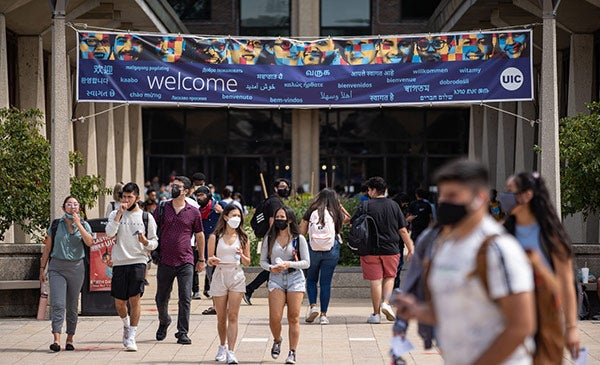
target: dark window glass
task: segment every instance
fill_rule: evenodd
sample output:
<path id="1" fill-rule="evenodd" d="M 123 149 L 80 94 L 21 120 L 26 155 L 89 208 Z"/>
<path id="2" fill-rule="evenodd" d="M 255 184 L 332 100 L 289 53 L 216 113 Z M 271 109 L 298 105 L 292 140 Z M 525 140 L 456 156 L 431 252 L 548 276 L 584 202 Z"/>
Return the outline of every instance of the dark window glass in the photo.
<path id="1" fill-rule="evenodd" d="M 253 36 L 290 36 L 290 0 L 240 0 L 240 35 Z"/>
<path id="2" fill-rule="evenodd" d="M 421 0 L 417 1 L 413 0 L 401 0 L 401 19 L 416 19 L 429 18 L 433 13 L 439 4 L 440 4 L 441 0 Z"/>
<path id="3" fill-rule="evenodd" d="M 320 14 L 321 16 L 320 24 L 321 28 L 321 35 L 328 36 L 371 35 L 371 4 L 370 0 L 321 0 Z"/>
<path id="4" fill-rule="evenodd" d="M 175 11 L 181 20 L 211 20 L 211 0 L 168 0 L 168 2 Z"/>

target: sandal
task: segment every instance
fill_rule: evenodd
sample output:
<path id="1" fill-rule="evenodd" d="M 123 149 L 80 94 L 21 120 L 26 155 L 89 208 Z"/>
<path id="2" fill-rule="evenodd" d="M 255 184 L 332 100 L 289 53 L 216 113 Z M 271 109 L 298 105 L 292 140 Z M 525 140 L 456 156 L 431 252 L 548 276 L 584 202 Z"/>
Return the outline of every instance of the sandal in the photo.
<path id="1" fill-rule="evenodd" d="M 216 310 L 215 308 L 211 306 L 202 312 L 203 315 L 217 315 Z"/>
<path id="2" fill-rule="evenodd" d="M 53 343 L 48 347 L 54 352 L 59 352 L 61 349 L 60 345 L 57 343 Z"/>
<path id="3" fill-rule="evenodd" d="M 68 351 L 74 351 L 75 349 L 72 343 L 67 343 L 65 347 L 65 350 Z"/>

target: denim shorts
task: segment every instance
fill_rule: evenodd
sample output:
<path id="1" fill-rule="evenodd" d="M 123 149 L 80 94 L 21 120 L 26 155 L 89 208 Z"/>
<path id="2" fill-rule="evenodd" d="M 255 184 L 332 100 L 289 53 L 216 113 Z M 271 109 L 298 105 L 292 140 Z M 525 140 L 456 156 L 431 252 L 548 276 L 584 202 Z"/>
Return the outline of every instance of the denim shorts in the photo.
<path id="1" fill-rule="evenodd" d="M 277 289 L 281 290 L 285 292 L 304 292 L 306 288 L 304 275 L 302 270 L 295 270 L 291 272 L 285 271 L 276 274 L 271 272 L 269 277 L 268 286 L 268 290 L 271 291 Z"/>

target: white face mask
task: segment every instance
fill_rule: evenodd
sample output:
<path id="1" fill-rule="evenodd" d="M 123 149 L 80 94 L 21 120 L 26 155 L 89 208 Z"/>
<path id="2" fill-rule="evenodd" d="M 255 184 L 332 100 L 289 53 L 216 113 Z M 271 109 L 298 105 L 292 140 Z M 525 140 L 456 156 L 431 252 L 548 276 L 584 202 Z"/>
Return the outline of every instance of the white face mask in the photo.
<path id="1" fill-rule="evenodd" d="M 240 226 L 241 221 L 241 217 L 232 217 L 227 220 L 227 223 L 231 228 L 236 229 Z"/>

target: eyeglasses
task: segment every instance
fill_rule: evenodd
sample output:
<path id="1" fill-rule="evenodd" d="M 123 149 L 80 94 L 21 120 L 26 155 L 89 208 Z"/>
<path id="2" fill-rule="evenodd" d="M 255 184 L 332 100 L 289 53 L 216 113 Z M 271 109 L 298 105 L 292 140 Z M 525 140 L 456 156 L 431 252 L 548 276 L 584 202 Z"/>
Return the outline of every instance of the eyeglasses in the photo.
<path id="1" fill-rule="evenodd" d="M 430 40 L 424 39 L 420 39 L 417 43 L 417 47 L 422 50 L 425 50 L 429 48 L 429 47 L 433 47 L 435 50 L 439 50 L 443 48 L 446 44 L 446 40 L 440 39 L 434 39 Z"/>
<path id="2" fill-rule="evenodd" d="M 66 203 L 65 206 L 68 207 L 78 207 L 81 205 L 78 203 Z"/>

